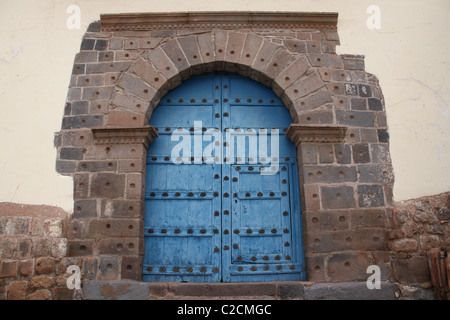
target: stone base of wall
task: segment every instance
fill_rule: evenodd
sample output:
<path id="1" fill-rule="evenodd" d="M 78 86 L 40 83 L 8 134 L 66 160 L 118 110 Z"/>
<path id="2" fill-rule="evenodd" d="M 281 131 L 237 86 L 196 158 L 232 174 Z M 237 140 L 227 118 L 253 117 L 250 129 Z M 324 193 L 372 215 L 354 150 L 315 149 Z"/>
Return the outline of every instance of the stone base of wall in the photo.
<path id="1" fill-rule="evenodd" d="M 66 271 L 67 238 L 66 234 L 67 224 L 67 213 L 62 209 L 50 206 L 43 206 L 23 205 L 11 203 L 0 203 L 0 300 L 71 300 L 73 296 L 73 290 L 69 290 L 66 285 L 66 280 L 69 276 Z"/>
<path id="2" fill-rule="evenodd" d="M 170 283 L 114 282 L 90 281 L 83 284 L 82 299 L 89 300 L 395 300 L 395 287 L 388 281 L 383 281 L 380 289 L 369 290 L 364 282 L 329 283 L 293 282 L 245 283 L 207 284 L 183 283 Z"/>
<path id="3" fill-rule="evenodd" d="M 429 297 L 429 289 L 432 288 L 429 265 L 427 254 L 432 248 L 443 248 L 450 249 L 450 192 L 442 194 L 404 201 L 395 203 L 393 213 L 394 227 L 389 231 L 388 238 L 388 245 L 391 251 L 391 258 L 392 278 L 402 296 L 407 297 L 420 299 L 425 297 Z"/>

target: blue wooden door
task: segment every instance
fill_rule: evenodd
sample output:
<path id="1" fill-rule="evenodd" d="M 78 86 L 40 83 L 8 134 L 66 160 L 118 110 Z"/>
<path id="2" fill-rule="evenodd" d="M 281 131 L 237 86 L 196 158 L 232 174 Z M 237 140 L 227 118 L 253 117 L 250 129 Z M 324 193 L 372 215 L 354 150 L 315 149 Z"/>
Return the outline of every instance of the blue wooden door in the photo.
<path id="1" fill-rule="evenodd" d="M 252 80 L 232 74 L 217 72 L 191 78 L 165 96 L 153 113 L 150 123 L 158 130 L 159 137 L 150 146 L 147 155 L 145 214 L 145 251 L 143 273 L 143 281 L 235 282 L 305 280 L 296 149 L 284 134 L 292 121 L 287 109 L 271 90 Z"/>

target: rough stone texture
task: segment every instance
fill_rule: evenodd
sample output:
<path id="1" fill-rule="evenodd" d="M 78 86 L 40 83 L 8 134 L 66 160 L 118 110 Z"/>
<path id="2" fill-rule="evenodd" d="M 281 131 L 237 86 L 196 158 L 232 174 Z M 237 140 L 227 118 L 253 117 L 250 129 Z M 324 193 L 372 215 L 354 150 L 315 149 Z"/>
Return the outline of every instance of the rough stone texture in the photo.
<path id="1" fill-rule="evenodd" d="M 396 298 L 394 285 L 388 281 L 382 281 L 380 289 L 368 289 L 365 282 L 348 282 L 329 284 L 331 283 L 291 282 L 253 283 L 205 284 L 173 283 L 168 282 L 156 283 L 90 281 L 83 283 L 83 290 L 82 299 L 89 300 L 212 300 L 294 300 L 392 300 Z"/>
<path id="2" fill-rule="evenodd" d="M 431 284 L 429 262 L 426 255 L 433 249 L 450 248 L 450 226 L 449 219 L 442 213 L 449 210 L 449 202 L 450 192 L 439 195 L 426 197 L 395 203 L 393 214 L 393 227 L 388 234 L 388 245 L 391 250 L 392 259 L 391 263 L 392 267 L 393 279 L 398 289 L 398 294 L 401 299 L 433 299 L 433 293 L 431 288 Z"/>
<path id="3" fill-rule="evenodd" d="M 56 281 L 60 275 L 60 263 L 67 254 L 67 230 L 68 220 L 67 213 L 58 208 L 47 206 L 20 205 L 9 203 L 0 203 L 0 299 L 15 300 L 38 300 L 59 299 L 63 296 L 59 292 L 67 290 L 65 281 L 60 282 Z M 58 292 L 56 295 L 51 292 Z"/>

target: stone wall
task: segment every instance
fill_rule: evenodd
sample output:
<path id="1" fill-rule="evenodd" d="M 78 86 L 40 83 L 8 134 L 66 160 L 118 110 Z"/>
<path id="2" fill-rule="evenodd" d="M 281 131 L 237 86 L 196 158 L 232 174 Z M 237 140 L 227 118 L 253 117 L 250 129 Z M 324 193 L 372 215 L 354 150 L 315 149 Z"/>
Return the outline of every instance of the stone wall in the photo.
<path id="1" fill-rule="evenodd" d="M 259 24 L 257 15 L 243 13 L 241 17 L 201 14 L 193 18 L 159 14 L 135 16 L 103 16 L 102 21 L 91 24 L 82 41 L 80 51 L 75 58 L 61 131 L 56 134 L 55 145 L 58 149 L 57 172 L 74 177 L 74 219 L 69 225 L 68 256 L 92 260 L 102 271 L 92 275 L 93 279 L 126 280 L 141 280 L 143 252 L 143 223 L 144 211 L 145 158 L 147 145 L 158 135 L 147 125 L 153 110 L 168 91 L 189 77 L 206 72 L 223 70 L 249 77 L 271 88 L 284 102 L 295 122 L 286 132 L 298 149 L 304 235 L 308 280 L 322 282 L 360 281 L 367 278 L 366 270 L 370 264 L 382 265 L 385 279 L 389 277 L 389 255 L 385 230 L 393 223 L 391 214 L 393 175 L 389 153 L 389 137 L 382 94 L 377 78 L 365 72 L 364 56 L 335 54 L 339 39 L 336 27 L 337 15 L 294 15 L 286 18 L 274 15 Z M 241 19 L 239 23 L 232 23 L 229 19 Z M 201 24 L 202 18 L 211 22 Z"/>
<path id="2" fill-rule="evenodd" d="M 427 255 L 431 248 L 450 248 L 450 193 L 446 193 L 439 195 L 425 197 L 396 203 L 393 213 L 394 227 L 388 234 L 388 242 L 392 255 L 391 260 L 393 281 L 397 284 L 399 291 L 403 296 L 419 298 L 432 296 L 431 290 L 425 290 L 431 288 L 431 282 L 429 264 Z"/>
<path id="3" fill-rule="evenodd" d="M 60 209 L 46 206 L 30 206 L 7 203 L 0 203 L 0 300 L 45 300 L 54 299 L 61 300 L 72 299 L 74 292 L 66 287 L 66 280 L 69 276 L 66 272 L 67 261 L 66 257 L 67 251 L 67 213 Z"/>

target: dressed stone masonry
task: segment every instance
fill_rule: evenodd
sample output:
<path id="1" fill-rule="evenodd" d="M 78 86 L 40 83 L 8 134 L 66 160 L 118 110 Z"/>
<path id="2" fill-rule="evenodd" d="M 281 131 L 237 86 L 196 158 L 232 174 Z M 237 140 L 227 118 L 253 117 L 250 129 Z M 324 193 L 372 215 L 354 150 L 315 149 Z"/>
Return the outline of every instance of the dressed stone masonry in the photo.
<path id="1" fill-rule="evenodd" d="M 74 178 L 74 212 L 68 228 L 68 256 L 78 261 L 83 273 L 83 280 L 142 280 L 145 165 L 147 147 L 157 136 L 157 132 L 147 124 L 163 95 L 190 77 L 207 72 L 226 71 L 249 77 L 272 89 L 283 101 L 294 122 L 287 133 L 298 149 L 304 240 L 308 280 L 318 282 L 342 282 L 367 280 L 367 266 L 375 264 L 381 267 L 383 281 L 390 278 L 390 257 L 386 234 L 392 226 L 392 188 L 394 179 L 389 152 L 389 137 L 382 93 L 377 78 L 365 71 L 363 55 L 336 55 L 339 38 L 337 31 L 337 14 L 333 13 L 167 13 L 102 15 L 101 20 L 90 25 L 82 40 L 80 51 L 75 58 L 61 130 L 54 137 L 58 152 L 56 166 L 58 172 Z"/>

